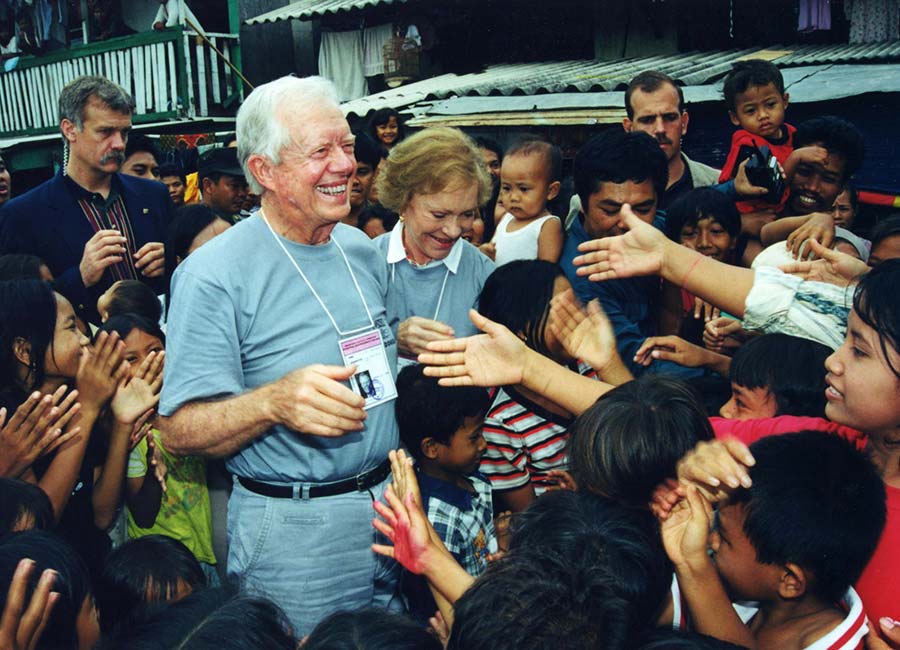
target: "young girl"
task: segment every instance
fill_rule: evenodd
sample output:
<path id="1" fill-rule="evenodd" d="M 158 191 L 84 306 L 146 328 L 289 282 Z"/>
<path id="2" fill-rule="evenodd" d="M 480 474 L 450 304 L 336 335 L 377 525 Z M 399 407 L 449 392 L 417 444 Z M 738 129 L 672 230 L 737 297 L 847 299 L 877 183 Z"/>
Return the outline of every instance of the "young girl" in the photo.
<path id="1" fill-rule="evenodd" d="M 389 152 L 395 145 L 403 140 L 406 136 L 405 126 L 399 113 L 395 110 L 391 108 L 384 108 L 376 111 L 370 119 L 368 125 L 369 133 L 374 140 L 382 147 L 385 152 Z"/>
<path id="2" fill-rule="evenodd" d="M 485 419 L 484 436 L 489 446 L 481 464 L 481 471 L 490 478 L 502 510 L 521 511 L 551 484 L 550 471 L 567 469 L 567 431 L 573 417 L 571 412 L 522 385 L 507 385 L 493 389 L 493 402 Z M 559 267 L 548 262 L 519 260 L 500 267 L 488 278 L 479 298 L 479 309 L 483 315 L 504 325 L 521 338 L 529 348 L 564 365 L 576 367 L 583 374 L 594 375 L 593 370 L 587 365 L 578 365 L 549 330 L 547 323 L 551 298 L 571 287 Z"/>
<path id="3" fill-rule="evenodd" d="M 164 434 L 153 428 L 150 434 L 136 445 L 129 456 L 127 472 L 127 529 L 130 539 L 147 535 L 162 534 L 184 543 L 202 565 L 205 574 L 214 586 L 219 582 L 215 567 L 216 559 L 213 551 L 210 497 L 207 487 L 206 460 L 189 456 L 176 457 L 167 452 L 164 445 Z M 124 343 L 124 357 L 131 364 L 137 366 L 149 356 L 164 352 L 165 337 L 155 323 L 135 314 L 122 314 L 111 318 L 103 324 L 102 330 L 118 335 Z M 160 495 L 160 484 L 154 474 L 154 445 L 158 451 L 166 468 L 163 480 L 166 490 Z M 147 505 L 155 502 L 157 507 L 148 510 Z"/>
<path id="4" fill-rule="evenodd" d="M 137 280 L 118 280 L 108 290 L 101 295 L 97 302 L 97 310 L 103 322 L 116 315 L 126 313 L 137 313 L 154 322 L 159 322 L 162 314 L 162 306 L 158 298 L 150 287 Z"/>
<path id="5" fill-rule="evenodd" d="M 560 219 L 549 212 L 548 203 L 557 197 L 560 188 L 562 155 L 559 148 L 545 141 L 534 139 L 524 139 L 511 146 L 504 157 L 501 169 L 500 193 L 505 212 L 498 223 L 491 242 L 481 249 L 499 265 L 520 259 L 540 259 L 556 263 L 561 253 L 564 237 Z"/>

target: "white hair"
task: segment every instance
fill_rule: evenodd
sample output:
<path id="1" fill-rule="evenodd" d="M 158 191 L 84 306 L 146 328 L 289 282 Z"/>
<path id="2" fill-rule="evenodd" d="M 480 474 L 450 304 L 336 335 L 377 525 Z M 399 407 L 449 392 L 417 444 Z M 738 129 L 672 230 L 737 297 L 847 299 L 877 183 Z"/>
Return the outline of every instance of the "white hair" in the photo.
<path id="1" fill-rule="evenodd" d="M 279 165 L 283 149 L 293 142 L 296 134 L 292 134 L 283 120 L 285 113 L 302 114 L 324 106 L 339 108 L 339 98 L 333 83 L 327 79 L 316 76 L 301 78 L 286 76 L 255 88 L 245 100 L 237 113 L 236 126 L 237 154 L 251 192 L 261 195 L 265 190 L 258 182 L 249 169 L 247 163 L 250 156 L 260 155 Z"/>

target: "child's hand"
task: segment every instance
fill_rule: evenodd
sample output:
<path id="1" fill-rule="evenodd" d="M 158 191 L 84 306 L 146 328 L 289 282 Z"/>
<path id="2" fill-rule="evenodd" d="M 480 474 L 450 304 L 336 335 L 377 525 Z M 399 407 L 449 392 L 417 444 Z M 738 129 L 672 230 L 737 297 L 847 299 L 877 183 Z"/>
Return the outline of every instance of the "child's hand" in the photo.
<path id="1" fill-rule="evenodd" d="M 149 409 L 133 424 L 129 444 L 129 451 L 133 450 L 149 433 L 153 425 L 152 417 L 155 413 L 155 408 Z"/>
<path id="2" fill-rule="evenodd" d="M 900 622 L 897 621 L 890 617 L 882 617 L 877 621 L 878 631 L 871 629 L 874 622 L 870 622 L 870 631 L 865 638 L 865 648 L 868 650 L 891 650 L 891 648 L 900 647 Z M 887 639 L 886 643 L 882 638 Z"/>
<path id="3" fill-rule="evenodd" d="M 651 512 L 661 521 L 665 521 L 668 517 L 673 508 L 680 500 L 686 496 L 686 492 L 684 486 L 674 479 L 667 479 L 655 488 L 649 504 Z"/>
<path id="4" fill-rule="evenodd" d="M 683 483 L 692 485 L 699 489 L 707 500 L 714 503 L 727 499 L 732 490 L 751 487 L 752 482 L 746 469 L 756 463 L 747 446 L 735 439 L 728 438 L 723 440 L 702 441 L 679 461 L 677 468 L 678 478 Z"/>
<path id="5" fill-rule="evenodd" d="M 133 375 L 123 377 L 111 401 L 111 409 L 116 419 L 123 424 L 132 425 L 147 411 L 155 407 L 159 400 L 159 395 L 162 385 L 162 370 L 165 352 L 152 352 L 147 355 Z"/>
<path id="6" fill-rule="evenodd" d="M 492 260 L 496 260 L 496 246 L 493 241 L 489 242 L 483 243 L 478 247 L 481 252 Z"/>
<path id="7" fill-rule="evenodd" d="M 373 526 L 392 542 L 393 546 L 373 544 L 372 551 L 393 558 L 413 574 L 423 574 L 427 568 L 429 556 L 434 553 L 430 531 L 430 525 L 421 506 L 415 503 L 413 495 L 408 493 L 404 501 L 400 501 L 395 494 L 392 486 L 388 486 L 385 493 L 386 505 L 378 501 L 373 502 L 375 510 L 385 520 L 373 519 Z"/>
<path id="8" fill-rule="evenodd" d="M 440 384 L 446 386 L 477 386 L 488 387 L 521 384 L 525 374 L 529 351 L 524 342 L 504 326 L 487 319 L 471 309 L 469 315 L 471 320 L 484 334 L 446 341 L 432 342 L 427 345 L 428 352 L 419 355 L 418 361 L 426 366 L 424 370 L 425 375 L 440 378 Z"/>
<path id="9" fill-rule="evenodd" d="M 701 367 L 709 363 L 710 352 L 677 336 L 669 335 L 670 336 L 647 337 L 633 357 L 635 362 L 646 367 L 656 360 L 667 360 L 686 367 Z"/>
<path id="10" fill-rule="evenodd" d="M 786 160 L 784 166 L 790 175 L 786 180 L 790 181 L 794 174 L 798 165 L 802 163 L 817 165 L 821 167 L 826 164 L 829 153 L 825 148 L 816 145 L 804 147 L 793 150 Z"/>
<path id="11" fill-rule="evenodd" d="M 97 413 L 114 394 L 119 384 L 128 373 L 129 365 L 123 358 L 124 344 L 116 333 L 100 332 L 92 348 L 83 348 L 76 377 L 76 383 L 83 407 Z"/>
<path id="12" fill-rule="evenodd" d="M 548 325 L 551 331 L 563 346 L 567 353 L 574 358 L 583 360 L 602 375 L 605 368 L 618 357 L 615 335 L 612 326 L 597 299 L 589 302 L 585 311 L 575 296 L 573 289 L 569 289 L 551 299 Z"/>
<path id="13" fill-rule="evenodd" d="M 152 471 L 154 477 L 160 485 L 161 491 L 165 494 L 167 491 L 166 479 L 167 473 L 167 466 L 158 445 L 152 432 L 148 432 L 147 437 L 148 444 L 147 457 L 147 465 L 149 470 Z"/>
<path id="14" fill-rule="evenodd" d="M 576 492 L 578 489 L 577 483 L 569 471 L 562 470 L 550 470 L 547 474 L 547 478 L 551 483 L 546 487 L 547 491 L 558 490 L 566 490 Z"/>
<path id="15" fill-rule="evenodd" d="M 31 650 L 36 647 L 52 613 L 54 607 L 60 598 L 60 593 L 52 591 L 57 579 L 56 572 L 50 569 L 43 571 L 30 598 L 26 600 L 31 574 L 34 570 L 35 564 L 31 559 L 24 559 L 19 561 L 8 588 L 7 596 L 0 620 L 0 648 L 7 650 Z"/>
<path id="16" fill-rule="evenodd" d="M 750 182 L 746 174 L 746 166 L 749 159 L 742 162 L 738 167 L 735 177 L 735 191 L 738 196 L 742 198 L 746 198 L 763 196 L 768 193 L 768 189 L 760 186 L 753 186 Z"/>
<path id="17" fill-rule="evenodd" d="M 414 503 L 421 507 L 422 504 L 419 486 L 415 472 L 413 459 L 407 455 L 403 449 L 389 451 L 389 459 L 391 464 L 392 478 L 392 486 L 395 494 L 401 502 L 405 501 L 407 494 L 411 494 L 413 498 Z"/>
<path id="18" fill-rule="evenodd" d="M 694 308 L 693 315 L 694 319 L 698 320 L 702 319 L 706 322 L 716 319 L 720 316 L 720 310 L 716 307 L 697 297 L 694 297 Z"/>
<path id="19" fill-rule="evenodd" d="M 729 317 L 721 317 L 721 316 L 706 323 L 702 337 L 703 342 L 705 347 L 714 352 L 723 353 L 726 347 L 730 347 L 728 344 L 728 339 L 732 339 L 739 340 L 735 338 L 742 330 L 742 322 Z"/>
<path id="20" fill-rule="evenodd" d="M 450 629 L 443 617 L 440 611 L 436 611 L 435 615 L 429 618 L 429 629 L 437 638 L 440 642 L 442 646 L 446 647 L 450 634 Z"/>
<path id="21" fill-rule="evenodd" d="M 712 514 L 712 508 L 693 484 L 684 488 L 686 496 L 680 499 L 665 519 L 661 520 L 661 533 L 663 544 L 670 559 L 675 567 L 682 566 L 701 567 L 710 562 L 707 552 Z"/>

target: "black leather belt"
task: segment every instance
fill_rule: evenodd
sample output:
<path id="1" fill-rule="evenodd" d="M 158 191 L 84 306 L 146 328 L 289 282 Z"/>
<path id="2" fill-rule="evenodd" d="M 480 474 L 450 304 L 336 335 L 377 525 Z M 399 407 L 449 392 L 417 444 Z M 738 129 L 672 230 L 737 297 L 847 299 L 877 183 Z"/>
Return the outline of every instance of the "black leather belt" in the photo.
<path id="1" fill-rule="evenodd" d="M 379 484 L 387 478 L 391 471 L 390 461 L 386 460 L 373 469 L 353 477 L 332 483 L 314 485 L 310 485 L 308 489 L 308 498 L 314 498 L 340 495 L 356 491 L 364 491 Z M 295 498 L 295 493 L 299 499 L 304 496 L 302 487 L 298 487 L 296 491 L 294 485 L 275 485 L 261 482 L 248 478 L 238 476 L 237 480 L 245 488 L 250 491 L 264 496 L 276 498 Z"/>

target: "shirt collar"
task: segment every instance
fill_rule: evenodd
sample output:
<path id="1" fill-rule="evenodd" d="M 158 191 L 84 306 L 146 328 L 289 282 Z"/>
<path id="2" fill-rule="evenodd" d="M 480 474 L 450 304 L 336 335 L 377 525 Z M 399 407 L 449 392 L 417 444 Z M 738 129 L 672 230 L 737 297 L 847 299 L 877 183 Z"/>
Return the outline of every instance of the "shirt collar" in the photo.
<path id="1" fill-rule="evenodd" d="M 406 260 L 406 252 L 403 244 L 402 235 L 404 223 L 398 222 L 391 232 L 388 245 L 387 260 L 388 264 L 393 264 Z M 459 266 L 465 241 L 461 238 L 456 241 L 449 254 L 443 260 L 433 260 L 417 268 L 430 268 L 441 264 L 445 265 L 450 272 L 456 274 Z"/>
<path id="2" fill-rule="evenodd" d="M 455 485 L 439 479 L 430 476 L 419 470 L 417 474 L 422 493 L 426 500 L 431 497 L 437 498 L 464 511 L 469 511 L 472 506 L 473 494 Z"/>

